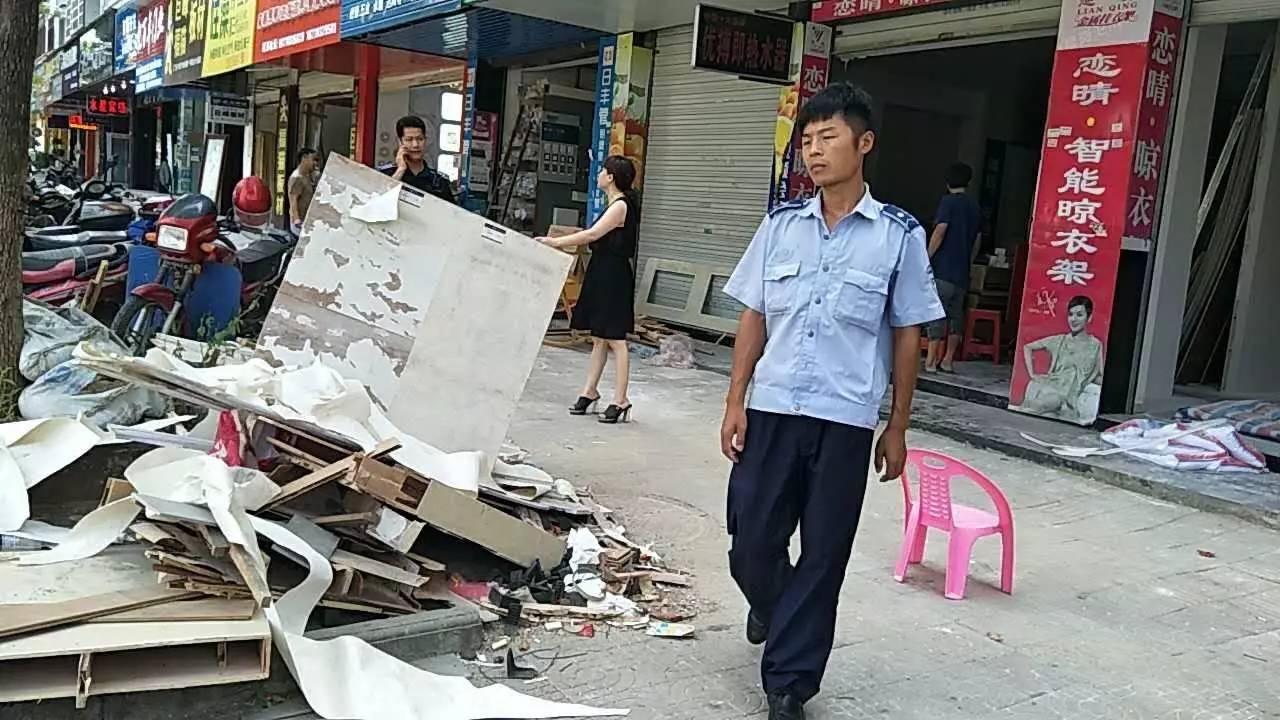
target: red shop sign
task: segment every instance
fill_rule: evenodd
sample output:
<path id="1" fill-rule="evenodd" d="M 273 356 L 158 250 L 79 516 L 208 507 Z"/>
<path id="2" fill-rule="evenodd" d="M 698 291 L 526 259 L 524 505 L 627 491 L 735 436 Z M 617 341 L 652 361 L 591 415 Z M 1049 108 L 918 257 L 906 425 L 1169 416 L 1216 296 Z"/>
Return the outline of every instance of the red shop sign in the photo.
<path id="1" fill-rule="evenodd" d="M 944 3 L 950 0 L 821 0 L 813 3 L 811 18 L 812 22 L 832 23 L 864 17 L 920 8 Z"/>
<path id="2" fill-rule="evenodd" d="M 258 0 L 255 40 L 255 63 L 289 55 L 339 42 L 339 25 L 341 18 L 341 0 Z"/>
<path id="3" fill-rule="evenodd" d="M 128 115 L 130 110 L 127 99 L 107 97 L 91 97 L 87 102 L 87 113 L 97 115 L 106 115 L 121 116 Z"/>
<path id="4" fill-rule="evenodd" d="M 1142 94 L 1129 193 L 1125 236 L 1147 241 L 1152 239 L 1158 193 L 1166 148 L 1165 144 L 1176 85 L 1176 71 L 1183 22 L 1180 18 L 1156 12 L 1153 19 L 1151 38 L 1148 44 L 1148 59 L 1141 90 Z"/>

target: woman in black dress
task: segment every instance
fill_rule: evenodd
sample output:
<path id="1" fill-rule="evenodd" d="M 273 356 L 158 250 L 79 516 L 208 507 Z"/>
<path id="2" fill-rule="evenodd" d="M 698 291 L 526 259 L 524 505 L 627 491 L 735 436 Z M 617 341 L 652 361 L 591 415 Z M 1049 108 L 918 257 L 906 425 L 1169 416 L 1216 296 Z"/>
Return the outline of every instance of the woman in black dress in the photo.
<path id="1" fill-rule="evenodd" d="M 537 238 L 543 243 L 566 250 L 589 244 L 592 252 L 578 302 L 572 314 L 571 328 L 589 332 L 594 342 L 585 387 L 570 411 L 572 415 L 586 415 L 600 399 L 598 387 L 609 353 L 614 355 L 617 376 L 613 400 L 599 420 L 603 423 L 612 424 L 629 421 L 631 404 L 628 397 L 629 359 L 627 336 L 634 328 L 635 258 L 637 247 L 639 208 L 633 188 L 637 172 L 631 160 L 620 155 L 607 158 L 597 179 L 597 186 L 605 192 L 608 202 L 607 209 L 591 228 L 558 238 Z"/>

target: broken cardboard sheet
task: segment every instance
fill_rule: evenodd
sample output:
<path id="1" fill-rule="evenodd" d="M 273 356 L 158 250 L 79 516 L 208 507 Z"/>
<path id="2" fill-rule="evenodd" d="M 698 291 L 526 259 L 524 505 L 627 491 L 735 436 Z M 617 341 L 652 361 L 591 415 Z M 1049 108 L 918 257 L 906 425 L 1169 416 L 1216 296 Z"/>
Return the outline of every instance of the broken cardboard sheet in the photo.
<path id="1" fill-rule="evenodd" d="M 342 377 L 337 371 L 318 362 L 297 369 L 273 368 L 259 358 L 245 363 L 198 368 L 158 349 L 151 349 L 144 358 L 129 358 L 105 354 L 96 346 L 82 345 L 75 350 L 77 359 L 104 374 L 136 381 L 140 378 L 156 379 L 179 386 L 195 384 L 211 393 L 216 402 L 236 405 L 284 422 L 301 421 L 347 438 L 368 452 L 385 440 L 398 440 L 402 446 L 391 455 L 395 460 L 423 476 L 471 494 L 478 493 L 483 456 L 477 452 L 445 453 L 396 427 L 371 400 L 367 391 L 361 384 Z"/>
<path id="2" fill-rule="evenodd" d="M 500 684 L 478 689 L 462 678 L 443 677 L 415 668 L 351 636 L 320 642 L 303 637 L 308 618 L 333 581 L 333 566 L 307 543 L 281 525 L 246 514 L 244 507 L 259 502 L 255 482 L 236 483 L 230 468 L 215 471 L 160 448 L 142 457 L 165 453 L 133 467 L 131 483 L 140 483 L 139 492 L 155 493 L 153 508 L 167 507 L 168 515 L 216 522 L 227 539 L 253 554 L 254 570 L 265 585 L 265 561 L 255 541 L 250 545 L 242 544 L 244 527 L 306 560 L 308 576 L 265 610 L 276 645 L 312 709 L 323 718 L 367 720 L 463 720 L 617 716 L 628 712 L 556 703 L 525 696 Z M 79 544 L 105 547 L 128 528 L 145 498 L 120 500 L 89 515 L 71 531 Z M 131 504 L 129 511 L 107 519 L 100 511 Z M 162 480 L 170 464 L 182 481 L 173 485 Z M 197 486 L 204 495 L 197 505 L 183 502 Z M 175 458 L 172 463 L 161 463 L 166 456 Z"/>
<path id="3" fill-rule="evenodd" d="M 385 406 L 390 423 L 413 429 L 418 438 L 447 452 L 480 451 L 486 455 L 482 471 L 486 476 L 502 447 L 510 421 L 532 369 L 573 258 L 430 195 L 399 201 L 395 220 L 370 224 L 355 217 L 357 210 L 400 191 L 400 183 L 338 155 L 329 156 L 296 250 L 259 341 L 260 352 L 286 365 L 309 365 L 317 360 L 368 386 L 374 399 Z"/>
<path id="4" fill-rule="evenodd" d="M 63 417 L 15 422 L 0 425 L 0 532 L 19 531 L 30 516 L 28 490 L 81 457 L 98 443 L 98 436 L 93 430 L 75 420 Z"/>

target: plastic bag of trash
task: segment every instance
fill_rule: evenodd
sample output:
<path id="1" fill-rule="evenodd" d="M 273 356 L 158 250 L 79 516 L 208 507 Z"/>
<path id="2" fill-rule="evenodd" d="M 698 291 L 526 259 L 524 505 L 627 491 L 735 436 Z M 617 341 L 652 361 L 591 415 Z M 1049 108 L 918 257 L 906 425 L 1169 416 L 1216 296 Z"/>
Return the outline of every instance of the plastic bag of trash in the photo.
<path id="1" fill-rule="evenodd" d="M 693 369 L 696 365 L 692 341 L 689 336 L 681 334 L 674 334 L 665 337 L 660 340 L 658 353 L 646 360 L 649 365 L 682 369 Z"/>
<path id="2" fill-rule="evenodd" d="M 78 343 L 88 340 L 108 347 L 112 350 L 127 354 L 127 350 L 120 346 L 108 329 L 89 314 L 75 307 L 54 307 L 41 302 L 23 299 L 24 338 L 19 367 L 21 374 L 29 381 L 35 381 L 51 369 L 70 360 L 74 349 Z"/>
<path id="3" fill-rule="evenodd" d="M 76 417 L 83 414 L 85 420 L 103 428 L 109 424 L 134 425 L 148 417 L 162 417 L 167 409 L 165 399 L 157 393 L 142 387 L 103 377 L 72 359 L 50 370 L 21 392 L 19 399 L 19 411 L 25 419 L 37 419 L 55 417 Z"/>

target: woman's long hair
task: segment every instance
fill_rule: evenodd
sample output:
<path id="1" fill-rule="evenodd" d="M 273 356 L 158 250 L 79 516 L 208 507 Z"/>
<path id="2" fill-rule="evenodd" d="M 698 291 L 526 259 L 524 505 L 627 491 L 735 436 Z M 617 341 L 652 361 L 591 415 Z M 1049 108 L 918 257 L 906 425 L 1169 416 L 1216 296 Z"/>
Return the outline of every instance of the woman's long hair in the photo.
<path id="1" fill-rule="evenodd" d="M 605 170 L 613 177 L 615 186 L 622 192 L 629 205 L 638 213 L 639 209 L 639 195 L 634 188 L 637 172 L 635 165 L 629 158 L 619 155 L 613 155 L 606 158 L 603 165 Z"/>

